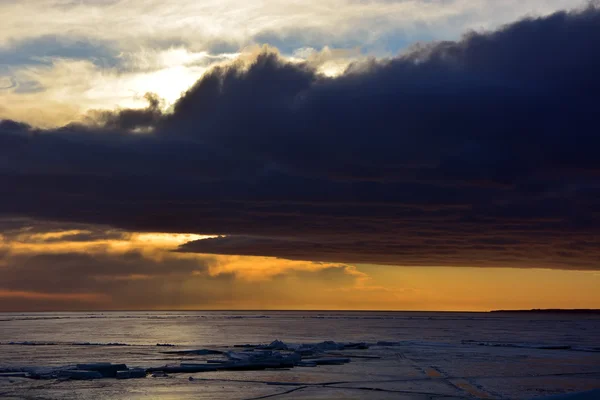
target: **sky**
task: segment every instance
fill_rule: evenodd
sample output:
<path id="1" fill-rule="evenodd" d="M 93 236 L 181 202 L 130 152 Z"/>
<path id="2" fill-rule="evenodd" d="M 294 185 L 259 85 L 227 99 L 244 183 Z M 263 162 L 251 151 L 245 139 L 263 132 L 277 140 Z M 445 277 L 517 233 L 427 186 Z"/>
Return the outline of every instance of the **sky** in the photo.
<path id="1" fill-rule="evenodd" d="M 476 0 L 178 1 L 177 5 L 157 0 L 7 0 L 0 2 L 0 256 L 0 311 L 182 309 L 490 310 L 536 308 L 600 308 L 600 169 L 597 95 L 600 85 L 600 5 L 572 0 Z"/>

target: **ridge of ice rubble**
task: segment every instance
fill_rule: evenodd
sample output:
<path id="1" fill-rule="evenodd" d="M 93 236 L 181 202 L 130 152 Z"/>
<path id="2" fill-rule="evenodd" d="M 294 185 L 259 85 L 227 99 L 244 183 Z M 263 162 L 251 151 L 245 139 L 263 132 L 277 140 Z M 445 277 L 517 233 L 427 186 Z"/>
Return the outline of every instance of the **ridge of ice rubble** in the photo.
<path id="1" fill-rule="evenodd" d="M 331 340 L 313 344 L 297 344 L 285 343 L 279 340 L 275 340 L 269 344 L 250 344 L 234 345 L 233 348 L 243 348 L 243 351 L 229 351 L 223 352 L 215 350 L 202 349 L 194 350 L 168 351 L 162 353 L 173 354 L 208 355 L 215 354 L 224 355 L 224 359 L 210 359 L 203 363 L 181 363 L 177 365 L 167 365 L 148 369 L 149 373 L 163 372 L 168 373 L 187 373 L 230 370 L 253 370 L 276 369 L 287 369 L 297 367 L 312 367 L 320 365 L 340 365 L 350 362 L 350 358 L 335 356 L 326 352 L 333 350 L 356 349 L 366 349 L 370 346 L 364 342 L 352 343 L 338 343 Z"/>
<path id="2" fill-rule="evenodd" d="M 234 345 L 234 347 L 252 348 L 256 349 L 273 350 L 283 350 L 299 352 L 311 352 L 316 353 L 331 350 L 358 349 L 368 349 L 370 345 L 365 342 L 353 342 L 347 343 L 331 341 L 326 341 L 310 344 L 299 344 L 285 343 L 279 340 L 275 340 L 267 345 L 262 344 L 254 345 L 250 344 Z"/>
<path id="3" fill-rule="evenodd" d="M 0 369 L 0 375 L 4 374 L 34 379 L 83 380 L 110 378 L 123 379 L 144 378 L 149 374 L 155 377 L 162 377 L 169 373 L 188 373 L 216 371 L 281 369 L 290 369 L 296 367 L 315 367 L 321 365 L 340 365 L 351 362 L 350 358 L 338 353 L 329 353 L 333 351 L 351 349 L 366 349 L 370 346 L 365 342 L 347 343 L 330 341 L 308 344 L 297 344 L 285 343 L 279 340 L 275 340 L 269 344 L 245 345 L 238 345 L 233 348 L 243 347 L 244 351 L 224 351 L 208 349 L 163 351 L 162 354 L 193 355 L 216 355 L 222 357 L 218 359 L 209 359 L 199 363 L 189 362 L 183 362 L 177 365 L 169 364 L 160 367 L 140 368 L 130 368 L 125 364 L 105 362 L 83 363 L 58 367 L 28 367 Z"/>
<path id="4" fill-rule="evenodd" d="M 47 379 L 70 380 L 85 380 L 107 378 L 115 378 L 119 379 L 130 378 L 138 378 L 146 376 L 146 369 L 138 368 L 129 368 L 124 364 L 114 364 L 107 362 L 100 362 L 96 363 L 89 363 L 63 366 L 59 367 L 43 367 L 39 366 L 15 368 L 4 369 L 0 369 L 0 375 L 17 374 L 21 377 L 33 379 Z"/>

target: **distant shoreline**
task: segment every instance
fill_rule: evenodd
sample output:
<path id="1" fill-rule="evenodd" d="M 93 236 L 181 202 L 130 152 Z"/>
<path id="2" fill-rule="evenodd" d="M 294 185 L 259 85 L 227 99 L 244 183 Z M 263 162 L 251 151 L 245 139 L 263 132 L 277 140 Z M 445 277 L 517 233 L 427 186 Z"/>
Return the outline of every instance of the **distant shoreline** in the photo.
<path id="1" fill-rule="evenodd" d="M 160 309 L 151 310 L 146 309 L 132 310 L 131 309 L 97 310 L 82 309 L 80 310 L 6 310 L 0 312 L 6 314 L 25 314 L 48 313 L 112 313 L 135 312 L 151 313 L 152 312 L 169 312 L 190 313 L 205 312 L 212 313 L 216 312 L 251 313 L 276 313 L 280 312 L 291 313 L 401 313 L 424 314 L 446 313 L 451 314 L 479 314 L 502 313 L 533 313 L 556 314 L 585 314 L 600 315 L 600 309 L 502 309 L 486 311 L 481 311 L 465 310 L 461 311 L 453 310 L 448 311 L 442 310 L 438 311 L 424 310 L 324 310 L 312 309 L 302 310 L 270 309 L 266 310 L 256 309 L 200 309 L 196 310 Z"/>
<path id="2" fill-rule="evenodd" d="M 600 315 L 600 309 L 531 309 L 527 310 L 493 310 L 489 313 L 535 313 L 558 314 L 589 314 Z"/>

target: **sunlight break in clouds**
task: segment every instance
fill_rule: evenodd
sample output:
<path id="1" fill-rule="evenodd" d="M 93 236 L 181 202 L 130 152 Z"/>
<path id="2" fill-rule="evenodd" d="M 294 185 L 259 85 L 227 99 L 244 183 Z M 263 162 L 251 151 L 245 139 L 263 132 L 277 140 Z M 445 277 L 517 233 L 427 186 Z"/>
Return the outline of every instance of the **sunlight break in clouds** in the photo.
<path id="1" fill-rule="evenodd" d="M 91 254 L 100 253 L 109 253 L 120 254 L 132 251 L 138 251 L 150 258 L 153 257 L 162 258 L 166 257 L 179 246 L 191 240 L 200 240 L 215 236 L 208 236 L 193 234 L 151 233 L 144 233 L 116 231 L 107 231 L 105 239 L 101 237 L 87 240 L 75 240 L 74 236 L 87 235 L 93 232 L 86 230 L 67 230 L 42 233 L 19 233 L 15 236 L 8 238 L 0 235 L 0 249 L 4 249 L 12 254 L 25 254 L 34 253 L 57 254 L 69 252 L 78 252 Z"/>
<path id="2" fill-rule="evenodd" d="M 107 231 L 106 238 L 101 238 L 86 240 L 75 240 L 78 235 L 90 235 L 91 230 L 70 230 L 39 233 L 19 233 L 12 237 L 7 238 L 0 235 L 0 250 L 4 250 L 12 255 L 25 256 L 33 254 L 56 254 L 79 253 L 93 255 L 101 255 L 108 254 L 117 256 L 138 251 L 146 259 L 160 262 L 166 262 L 175 259 L 197 260 L 199 265 L 206 265 L 211 276 L 218 276 L 224 274 L 232 274 L 239 278 L 252 281 L 269 280 L 275 276 L 297 271 L 314 272 L 331 268 L 339 268 L 357 279 L 357 283 L 363 286 L 368 277 L 354 268 L 341 264 L 285 260 L 271 257 L 250 257 L 207 255 L 173 252 L 180 246 L 188 242 L 216 237 L 207 235 L 139 232 Z M 144 274 L 131 274 L 124 277 L 128 279 L 142 279 Z M 194 275 L 203 275 L 206 271 L 195 271 Z"/>
<path id="3" fill-rule="evenodd" d="M 183 0 L 174 5 L 163 1 L 135 1 L 131 0 L 87 1 L 36 0 L 24 2 L 11 1 L 0 3 L 0 16 L 3 22 L 0 45 L 0 118 L 14 119 L 43 127 L 56 127 L 78 120 L 89 110 L 145 106 L 143 95 L 148 92 L 155 93 L 170 105 L 202 75 L 210 65 L 229 59 L 249 46 L 267 44 L 277 47 L 290 59 L 310 57 L 305 49 L 324 49 L 331 59 L 322 62 L 321 72 L 329 76 L 340 74 L 348 62 L 360 55 L 383 56 L 394 54 L 416 41 L 455 39 L 467 29 L 489 29 L 527 14 L 544 15 L 561 8 L 575 6 L 571 0 L 533 0 L 529 2 L 478 0 L 423 1 L 419 0 L 375 1 L 368 2 L 347 0 L 291 2 L 278 0 L 255 2 L 235 0 L 202 2 Z M 353 49 L 354 55 L 351 59 L 334 54 L 342 49 Z"/>
<path id="4" fill-rule="evenodd" d="M 144 55 L 127 61 L 128 69 L 122 72 L 112 69 L 102 68 L 86 60 L 75 60 L 53 59 L 49 65 L 27 66 L 14 71 L 15 88 L 0 92 L 0 117 L 28 121 L 39 126 L 57 126 L 78 120 L 89 110 L 98 109 L 112 109 L 116 107 L 128 107 L 137 108 L 145 106 L 144 94 L 148 92 L 155 93 L 170 104 L 177 100 L 206 70 L 209 64 L 217 62 L 203 54 L 196 55 L 179 49 L 170 49 L 151 56 Z M 44 90 L 20 91 L 20 87 L 29 83 Z M 203 65 L 197 60 L 207 60 Z"/>
<path id="5" fill-rule="evenodd" d="M 569 271 L 454 268 L 353 265 L 286 260 L 269 257 L 226 256 L 172 252 L 177 246 L 191 240 L 200 240 L 209 236 L 186 234 L 129 232 L 92 226 L 79 226 L 61 230 L 58 222 L 43 230 L 45 222 L 18 229 L 4 229 L 0 242 L 0 310 L 81 309 L 169 309 L 174 307 L 182 309 L 282 309 L 326 309 L 485 310 L 493 308 L 524 308 L 542 305 L 548 307 L 564 306 L 583 307 L 600 303 L 596 288 L 599 277 L 587 272 Z"/>
<path id="6" fill-rule="evenodd" d="M 208 236 L 189 234 L 127 232 L 120 230 L 107 230 L 92 226 L 61 230 L 53 223 L 48 231 L 33 228 L 7 229 L 0 238 L 0 301 L 0 310 L 28 307 L 50 309 L 57 307 L 64 309 L 103 309 L 142 308 L 149 309 L 172 308 L 206 309 L 223 308 L 300 308 L 339 307 L 353 308 L 358 298 L 354 289 L 361 291 L 369 290 L 369 300 L 363 303 L 363 307 L 378 308 L 378 302 L 393 304 L 394 294 L 388 291 L 374 292 L 378 288 L 366 287 L 370 278 L 355 267 L 340 264 L 293 261 L 264 257 L 242 257 L 179 253 L 171 251 L 189 240 L 198 240 Z M 271 301 L 277 297 L 277 304 Z"/>
<path id="7" fill-rule="evenodd" d="M 316 272 L 324 269 L 339 268 L 362 283 L 369 278 L 355 268 L 341 264 L 285 260 L 269 257 L 244 257 L 194 254 L 173 252 L 180 246 L 188 242 L 216 237 L 208 235 L 140 232 L 126 232 L 119 230 L 108 230 L 94 239 L 86 237 L 94 233 L 92 230 L 76 229 L 30 233 L 25 229 L 9 235 L 0 235 L 0 250 L 14 256 L 28 256 L 38 254 L 77 254 L 122 256 L 135 252 L 142 254 L 144 258 L 158 262 L 167 262 L 174 259 L 197 261 L 199 265 L 205 265 L 209 274 L 215 276 L 226 274 L 233 274 L 237 277 L 251 281 L 268 280 L 275 276 L 295 271 Z M 131 274 L 132 279 L 143 279 L 144 274 Z M 194 275 L 202 275 L 205 271 L 194 271 Z"/>

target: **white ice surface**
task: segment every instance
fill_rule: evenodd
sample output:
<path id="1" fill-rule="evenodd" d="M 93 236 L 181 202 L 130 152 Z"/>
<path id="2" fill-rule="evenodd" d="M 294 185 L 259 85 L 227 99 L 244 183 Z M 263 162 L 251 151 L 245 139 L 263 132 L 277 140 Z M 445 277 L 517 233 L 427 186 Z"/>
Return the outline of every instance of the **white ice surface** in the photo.
<path id="1" fill-rule="evenodd" d="M 123 363 L 130 367 L 154 367 L 167 364 L 204 363 L 210 359 L 227 358 L 223 355 L 163 353 L 170 350 L 207 349 L 240 352 L 244 349 L 230 347 L 236 344 L 253 343 L 298 349 L 302 343 L 314 344 L 330 340 L 341 342 L 387 342 L 363 350 L 332 347 L 327 357 L 350 358 L 351 363 L 282 370 L 243 371 L 218 371 L 123 380 L 107 379 L 88 381 L 37 381 L 15 376 L 0 376 L 0 399 L 88 399 L 99 400 L 119 398 L 146 399 L 221 399 L 248 400 L 268 397 L 273 399 L 346 398 L 434 400 L 475 399 L 528 400 L 600 388 L 600 352 L 577 350 L 581 348 L 595 349 L 600 342 L 600 319 L 529 317 L 510 319 L 469 314 L 442 314 L 420 318 L 417 313 L 368 315 L 363 318 L 357 313 L 326 315 L 273 313 L 270 318 L 211 314 L 123 313 L 95 318 L 66 314 L 54 319 L 17 317 L 5 318 L 0 331 L 0 343 L 20 341 L 53 343 L 52 345 L 0 344 L 0 371 L 47 370 L 84 363 Z M 525 343 L 537 346 L 489 346 L 478 343 Z M 556 343 L 569 345 L 571 349 L 543 349 Z M 97 346 L 75 344 L 84 342 L 108 344 Z M 176 345 L 167 349 L 155 343 L 167 343 Z M 599 399 L 594 392 L 581 399 Z M 128 344 L 129 346 L 107 345 L 111 343 Z"/>

